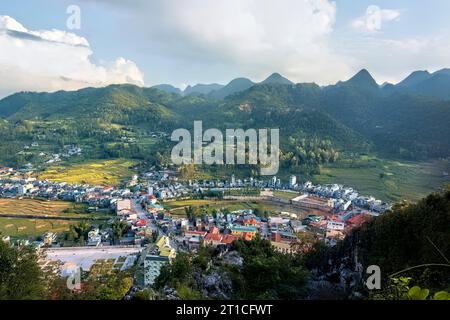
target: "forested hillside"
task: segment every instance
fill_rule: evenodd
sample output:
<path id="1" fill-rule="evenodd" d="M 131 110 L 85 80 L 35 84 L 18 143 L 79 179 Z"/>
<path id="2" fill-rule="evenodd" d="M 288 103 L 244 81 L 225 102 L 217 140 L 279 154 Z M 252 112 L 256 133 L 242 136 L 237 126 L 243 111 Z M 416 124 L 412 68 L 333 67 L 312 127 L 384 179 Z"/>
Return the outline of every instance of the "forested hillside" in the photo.
<path id="1" fill-rule="evenodd" d="M 430 289 L 432 293 L 450 289 L 450 191 L 444 191 L 440 193 L 432 194 L 415 204 L 399 203 L 393 207 L 392 212 L 388 212 L 357 229 L 335 248 L 329 249 L 319 245 L 316 249 L 305 257 L 306 266 L 315 272 L 315 278 L 337 283 L 345 284 L 342 289 L 352 291 L 358 290 L 375 298 L 392 298 L 392 286 L 399 284 L 398 280 L 402 278 L 410 287 L 415 285 Z M 382 282 L 382 291 L 369 292 L 362 282 L 368 275 L 364 272 L 369 265 L 375 265 L 380 267 Z M 394 298 L 402 298 L 400 295 Z"/>
<path id="2" fill-rule="evenodd" d="M 170 134 L 174 128 L 191 128 L 194 120 L 203 120 L 203 128 L 280 128 L 283 168 L 317 165 L 337 161 L 354 154 L 375 153 L 383 157 L 410 160 L 425 160 L 450 156 L 450 102 L 435 96 L 420 95 L 404 88 L 419 85 L 429 78 L 414 80 L 415 74 L 404 84 L 379 87 L 368 71 L 362 70 L 349 80 L 325 87 L 314 84 L 293 84 L 276 73 L 261 83 L 253 84 L 247 79 L 237 79 L 226 86 L 202 86 L 208 93 L 182 94 L 166 86 L 143 88 L 131 85 L 113 85 L 103 88 L 88 88 L 72 92 L 38 93 L 24 92 L 15 94 L 0 100 L 1 136 L 2 141 L 0 163 L 6 165 L 17 165 L 35 161 L 35 156 L 26 153 L 19 154 L 23 145 L 38 141 L 52 149 L 69 144 L 84 145 L 89 152 L 84 155 L 91 158 L 126 157 L 156 161 L 167 161 L 171 145 L 168 139 L 155 138 L 155 131 Z"/>

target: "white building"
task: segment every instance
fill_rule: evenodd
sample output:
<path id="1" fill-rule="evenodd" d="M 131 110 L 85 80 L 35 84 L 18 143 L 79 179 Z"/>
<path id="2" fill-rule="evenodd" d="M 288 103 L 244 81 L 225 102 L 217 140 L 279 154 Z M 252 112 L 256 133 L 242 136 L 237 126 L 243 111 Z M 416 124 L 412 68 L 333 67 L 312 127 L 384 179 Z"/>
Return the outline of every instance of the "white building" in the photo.
<path id="1" fill-rule="evenodd" d="M 345 222 L 340 221 L 328 220 L 327 223 L 327 230 L 337 230 L 341 231 L 345 229 Z"/>
<path id="2" fill-rule="evenodd" d="M 291 175 L 290 178 L 289 186 L 291 187 L 295 187 L 297 184 L 297 179 L 295 175 Z"/>
<path id="3" fill-rule="evenodd" d="M 126 199 L 122 200 L 118 200 L 116 205 L 116 209 L 117 215 L 125 215 L 129 214 L 132 208 L 132 204 L 130 199 Z"/>

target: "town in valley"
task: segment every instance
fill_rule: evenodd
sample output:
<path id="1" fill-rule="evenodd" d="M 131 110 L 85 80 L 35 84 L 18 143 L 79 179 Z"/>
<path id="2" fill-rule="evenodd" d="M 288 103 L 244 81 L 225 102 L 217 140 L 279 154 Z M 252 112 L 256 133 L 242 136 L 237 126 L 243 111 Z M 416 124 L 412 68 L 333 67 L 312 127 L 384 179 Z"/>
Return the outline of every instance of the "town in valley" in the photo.
<path id="1" fill-rule="evenodd" d="M 80 269 L 87 273 L 104 263 L 109 263 L 111 267 L 125 270 L 135 268 L 133 289 L 126 295 L 129 300 L 136 291 L 153 286 L 162 266 L 170 263 L 179 252 L 197 252 L 201 246 L 215 247 L 225 257 L 233 243 L 240 238 L 249 241 L 257 236 L 268 240 L 275 249 L 286 254 L 299 250 L 307 251 L 312 243 L 304 240 L 309 238 L 318 239 L 328 246 L 334 246 L 355 228 L 370 220 L 386 213 L 390 208 L 389 204 L 370 196 L 361 195 L 353 188 L 341 185 L 313 185 L 310 181 L 300 182 L 294 174 L 288 181 L 283 181 L 275 176 L 264 179 L 236 179 L 233 174 L 228 180 L 181 180 L 178 173 L 173 170 L 156 170 L 133 175 L 119 187 L 78 184 L 40 180 L 33 176 L 33 170 L 25 167 L 20 170 L 5 167 L 0 169 L 0 202 L 14 199 L 20 201 L 37 200 L 47 202 L 71 202 L 82 205 L 85 211 L 91 214 L 92 219 L 88 220 L 71 215 L 66 218 L 89 223 L 88 237 L 77 242 L 68 241 L 67 231 L 59 232 L 47 231 L 35 237 L 16 237 L 3 234 L 2 241 L 15 245 L 32 245 L 39 253 L 43 253 L 40 263 L 44 265 L 59 262 L 61 275 L 67 278 Z M 44 221 L 50 217 L 43 212 L 23 218 Z M 125 225 L 123 232 L 116 234 L 113 225 L 119 221 Z M 14 217 L 18 212 L 1 212 L 0 218 Z M 64 212 L 57 217 L 64 220 Z M 10 229 L 18 228 L 9 224 Z M 99 224 L 97 217 L 103 219 Z"/>

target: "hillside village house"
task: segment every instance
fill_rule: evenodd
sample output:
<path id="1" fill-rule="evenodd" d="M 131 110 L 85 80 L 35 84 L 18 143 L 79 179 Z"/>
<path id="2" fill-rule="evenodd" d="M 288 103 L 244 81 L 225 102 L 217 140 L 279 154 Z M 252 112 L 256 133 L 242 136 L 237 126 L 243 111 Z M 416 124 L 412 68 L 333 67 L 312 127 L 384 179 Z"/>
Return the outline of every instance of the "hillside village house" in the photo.
<path id="1" fill-rule="evenodd" d="M 251 240 L 256 235 L 257 231 L 257 229 L 253 226 L 245 226 L 233 225 L 231 229 L 231 234 L 235 236 L 244 238 L 246 240 Z"/>

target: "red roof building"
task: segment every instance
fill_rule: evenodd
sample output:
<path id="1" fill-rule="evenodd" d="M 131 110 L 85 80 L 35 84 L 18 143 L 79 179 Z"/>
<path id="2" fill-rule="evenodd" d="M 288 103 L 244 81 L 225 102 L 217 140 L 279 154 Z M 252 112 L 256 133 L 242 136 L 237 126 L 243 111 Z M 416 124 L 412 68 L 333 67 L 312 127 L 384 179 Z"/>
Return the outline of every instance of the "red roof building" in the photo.
<path id="1" fill-rule="evenodd" d="M 243 239 L 249 241 L 251 241 L 253 238 L 255 234 L 256 233 L 248 232 L 244 232 L 242 236 Z"/>
<path id="2" fill-rule="evenodd" d="M 251 218 L 249 219 L 244 219 L 243 221 L 243 225 L 248 226 L 253 226 L 257 224 L 257 220 L 255 218 Z"/>
<path id="3" fill-rule="evenodd" d="M 230 234 L 225 234 L 223 237 L 222 242 L 222 244 L 229 245 L 230 245 L 235 241 L 239 239 L 240 238 Z"/>
<path id="4" fill-rule="evenodd" d="M 347 225 L 346 228 L 348 231 L 353 229 L 354 228 L 359 227 L 363 224 L 371 220 L 371 215 L 364 214 L 360 214 L 351 218 L 347 221 Z"/>
<path id="5" fill-rule="evenodd" d="M 218 228 L 214 226 L 214 227 L 211 228 L 210 233 L 215 234 L 219 234 L 219 228 Z"/>
<path id="6" fill-rule="evenodd" d="M 222 243 L 223 235 L 219 234 L 208 233 L 205 237 L 204 240 L 204 244 L 207 245 L 211 245 L 216 246 Z"/>
<path id="7" fill-rule="evenodd" d="M 143 219 L 141 219 L 136 222 L 136 226 L 145 226 L 147 225 L 147 221 Z"/>

